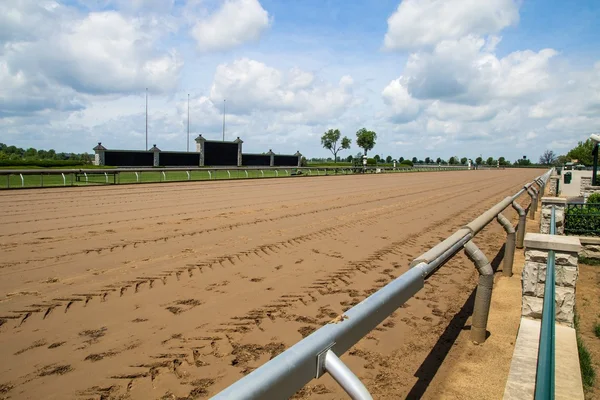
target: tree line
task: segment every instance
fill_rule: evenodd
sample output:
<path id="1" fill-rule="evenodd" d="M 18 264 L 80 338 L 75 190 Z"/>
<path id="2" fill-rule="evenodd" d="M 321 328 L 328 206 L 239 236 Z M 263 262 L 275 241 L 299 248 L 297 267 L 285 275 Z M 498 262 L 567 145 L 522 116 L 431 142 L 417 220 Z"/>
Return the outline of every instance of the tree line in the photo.
<path id="1" fill-rule="evenodd" d="M 93 161 L 93 156 L 87 153 L 73 153 L 57 152 L 53 149 L 48 150 L 31 148 L 24 149 L 13 145 L 7 145 L 0 142 L 0 163 L 3 165 L 38 165 L 42 166 L 49 165 L 72 165 L 89 164 Z"/>

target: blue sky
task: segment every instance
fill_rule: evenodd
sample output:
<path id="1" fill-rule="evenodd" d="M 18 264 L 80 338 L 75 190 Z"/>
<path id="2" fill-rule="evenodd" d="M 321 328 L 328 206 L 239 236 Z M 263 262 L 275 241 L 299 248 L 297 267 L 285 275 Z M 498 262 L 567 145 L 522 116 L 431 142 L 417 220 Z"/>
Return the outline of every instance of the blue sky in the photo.
<path id="1" fill-rule="evenodd" d="M 513 160 L 525 154 L 534 160 L 547 148 L 561 154 L 600 128 L 600 24 L 600 5 L 597 1 L 429 0 L 330 1 L 222 0 L 4 0 L 0 6 L 0 141 L 24 147 L 54 148 L 60 151 L 90 151 L 98 140 L 109 148 L 141 148 L 145 142 L 144 88 L 150 91 L 149 140 L 165 149 L 183 150 L 186 146 L 187 94 L 191 94 L 191 132 L 211 138 L 221 137 L 223 97 L 228 100 L 227 135 L 231 140 L 240 135 L 248 151 L 301 152 L 310 157 L 329 156 L 319 145 L 320 135 L 329 128 L 338 128 L 351 139 L 362 126 L 379 133 L 374 153 L 399 157 L 503 156 Z M 358 153 L 355 145 L 345 155 Z"/>

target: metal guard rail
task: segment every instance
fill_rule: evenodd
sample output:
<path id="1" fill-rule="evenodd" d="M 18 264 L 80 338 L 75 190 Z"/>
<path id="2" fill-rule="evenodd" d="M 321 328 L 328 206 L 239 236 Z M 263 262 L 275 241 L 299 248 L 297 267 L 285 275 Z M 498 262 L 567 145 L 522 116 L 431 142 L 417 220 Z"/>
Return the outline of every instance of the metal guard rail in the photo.
<path id="1" fill-rule="evenodd" d="M 120 174 L 136 174 L 136 181 L 131 183 L 140 183 L 140 177 L 142 173 L 154 173 L 163 174 L 159 182 L 168 181 L 166 174 L 172 172 L 187 172 L 187 181 L 191 180 L 191 173 L 198 172 L 208 172 L 208 180 L 235 179 L 240 178 L 240 172 L 244 172 L 247 178 L 251 178 L 247 172 L 256 172 L 256 178 L 265 178 L 264 172 L 275 171 L 276 177 L 280 177 L 280 172 L 285 172 L 286 176 L 298 175 L 298 171 L 305 175 L 346 175 L 359 173 L 392 172 L 414 172 L 433 171 L 466 170 L 468 167 L 454 166 L 447 166 L 437 167 L 433 166 L 423 167 L 374 167 L 370 166 L 364 167 L 311 167 L 279 166 L 275 167 L 265 166 L 247 167 L 176 167 L 160 168 L 156 167 L 130 168 L 106 168 L 84 169 L 20 169 L 0 170 L 0 176 L 5 176 L 7 181 L 6 189 L 23 187 L 35 188 L 44 187 L 44 176 L 62 175 L 63 181 L 63 186 L 74 186 L 74 177 L 85 177 L 85 182 L 88 183 L 88 173 L 90 176 L 105 175 L 105 181 L 101 183 L 110 184 L 108 175 L 112 176 L 113 184 L 121 184 Z M 32 186 L 25 184 L 24 176 L 40 176 L 40 184 Z M 10 176 L 21 176 L 21 185 L 11 185 Z M 228 172 L 228 178 L 219 178 L 216 172 Z M 232 178 L 231 172 L 237 173 L 237 178 Z M 170 182 L 185 181 L 185 179 L 175 179 Z M 62 186 L 54 184 L 48 187 Z M 66 184 L 68 175 L 70 183 Z M 257 176 L 260 171 L 261 176 Z"/>
<path id="2" fill-rule="evenodd" d="M 541 325 L 536 376 L 535 395 L 535 400 L 550 399 L 554 399 L 555 389 L 555 252 L 549 249 L 548 254 L 544 294 Z M 550 228 L 550 234 L 554 235 L 556 230 L 555 213 L 555 207 L 552 205 Z"/>
<path id="3" fill-rule="evenodd" d="M 424 287 L 424 281 L 462 249 L 475 235 L 495 218 L 501 212 L 535 183 L 541 188 L 546 184 L 552 170 L 550 170 L 525 186 L 512 197 L 508 197 L 467 225 L 413 261 L 409 270 L 361 302 L 271 360 L 225 389 L 212 398 L 219 400 L 230 399 L 281 399 L 290 397 L 313 379 L 329 373 L 353 399 L 373 399 L 368 391 L 360 381 L 338 358 Z"/>

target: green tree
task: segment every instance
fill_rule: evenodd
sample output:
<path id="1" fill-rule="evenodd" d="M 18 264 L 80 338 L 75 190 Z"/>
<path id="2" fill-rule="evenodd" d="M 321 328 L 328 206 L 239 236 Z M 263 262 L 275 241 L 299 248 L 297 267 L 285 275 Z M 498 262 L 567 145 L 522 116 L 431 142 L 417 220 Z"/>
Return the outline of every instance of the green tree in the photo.
<path id="1" fill-rule="evenodd" d="M 392 163 L 393 159 L 389 154 L 386 158 L 386 163 Z"/>
<path id="2" fill-rule="evenodd" d="M 350 155 L 346 158 L 346 162 L 353 162 L 353 157 L 354 156 Z"/>
<path id="3" fill-rule="evenodd" d="M 455 157 L 451 157 L 449 160 L 449 164 L 452 165 L 458 164 L 457 163 L 456 159 Z"/>
<path id="4" fill-rule="evenodd" d="M 341 138 L 341 133 L 338 129 L 330 129 L 322 135 L 321 139 L 321 143 L 323 147 L 331 151 L 334 157 L 336 163 L 338 159 L 337 155 L 339 151 L 350 148 L 351 141 L 348 137 Z M 340 143 L 340 138 L 342 139 Z"/>
<path id="5" fill-rule="evenodd" d="M 373 149 L 376 143 L 377 135 L 375 132 L 367 130 L 366 128 L 362 128 L 356 132 L 357 139 L 356 142 L 358 146 L 364 150 L 364 154 L 367 155 L 368 151 Z"/>
<path id="6" fill-rule="evenodd" d="M 25 151 L 24 156 L 25 157 L 29 158 L 33 158 L 37 157 L 38 152 L 37 151 L 35 148 L 29 148 Z"/>
<path id="7" fill-rule="evenodd" d="M 477 165 L 481 165 L 483 161 L 482 157 L 477 157 L 475 161 Z"/>
<path id="8" fill-rule="evenodd" d="M 440 164 L 442 160 L 439 156 L 436 160 L 436 163 L 439 164 Z"/>
<path id="9" fill-rule="evenodd" d="M 399 163 L 401 163 L 405 161 L 404 157 L 399 157 L 398 160 Z"/>
<path id="10" fill-rule="evenodd" d="M 567 156 L 563 155 L 559 155 L 556 159 L 554 163 L 555 165 L 560 166 L 564 165 L 568 160 Z"/>
<path id="11" fill-rule="evenodd" d="M 460 159 L 460 163 L 463 165 L 466 165 L 468 161 L 469 160 L 465 157 L 464 157 Z"/>
<path id="12" fill-rule="evenodd" d="M 419 163 L 418 162 L 418 161 L 417 157 L 413 157 L 412 159 L 412 163 L 415 164 Z"/>
<path id="13" fill-rule="evenodd" d="M 492 166 L 494 164 L 494 160 L 493 157 L 488 157 L 488 160 L 487 158 L 486 163 L 488 166 Z"/>
<path id="14" fill-rule="evenodd" d="M 379 155 L 375 155 L 373 158 L 377 164 L 378 162 L 379 164 L 381 157 Z"/>
<path id="15" fill-rule="evenodd" d="M 499 157 L 498 161 L 501 166 L 508 165 L 507 161 L 506 161 L 505 157 Z"/>
<path id="16" fill-rule="evenodd" d="M 567 157 L 572 160 L 578 160 L 578 162 L 587 166 L 593 165 L 593 157 L 592 152 L 594 148 L 594 143 L 591 139 L 587 139 L 584 143 L 580 141 L 576 147 L 572 149 L 567 153 Z"/>
<path id="17" fill-rule="evenodd" d="M 430 164 L 431 163 L 431 159 L 430 157 L 426 157 L 424 161 L 425 161 L 426 164 Z"/>

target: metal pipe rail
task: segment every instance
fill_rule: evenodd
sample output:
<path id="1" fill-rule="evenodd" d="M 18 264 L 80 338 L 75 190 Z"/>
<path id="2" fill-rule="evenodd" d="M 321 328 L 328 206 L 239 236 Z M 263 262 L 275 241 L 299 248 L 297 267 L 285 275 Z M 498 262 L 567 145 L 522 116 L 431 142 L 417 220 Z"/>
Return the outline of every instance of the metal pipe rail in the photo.
<path id="1" fill-rule="evenodd" d="M 8 189 L 13 188 L 56 186 L 75 186 L 81 180 L 85 179 L 86 184 L 90 183 L 89 176 L 101 176 L 102 182 L 93 182 L 99 184 L 122 184 L 121 174 L 135 174 L 135 178 L 129 177 L 125 183 L 144 183 L 169 181 L 167 174 L 175 172 L 185 172 L 186 176 L 170 180 L 171 182 L 191 180 L 204 180 L 254 178 L 265 178 L 265 172 L 274 171 L 273 177 L 300 175 L 347 175 L 359 173 L 395 172 L 442 171 L 467 169 L 459 167 L 431 167 L 424 169 L 404 167 L 333 167 L 309 167 L 281 166 L 277 167 L 185 167 L 153 168 L 149 167 L 137 168 L 53 169 L 28 169 L 0 170 L 0 176 L 6 176 L 6 185 L 0 187 Z M 153 179 L 149 181 L 144 181 L 141 175 L 150 173 L 160 174 L 158 179 Z M 61 174 L 62 178 L 49 185 L 48 179 L 44 183 L 44 177 Z M 40 176 L 39 180 L 32 185 L 26 185 L 25 176 Z M 10 176 L 19 176 L 18 183 L 11 184 Z M 208 177 L 197 179 L 199 172 L 207 173 Z M 256 174 L 250 177 L 249 172 Z M 109 174 L 112 178 L 112 182 L 109 181 Z M 0 178 L 0 186 L 4 182 Z M 222 175 L 227 172 L 227 176 Z M 196 179 L 191 178 L 196 175 Z"/>
<path id="2" fill-rule="evenodd" d="M 372 399 L 367 390 L 353 373 L 338 358 L 424 287 L 425 280 L 463 249 L 477 261 L 477 267 L 481 274 L 484 285 L 480 297 L 489 298 L 491 294 L 490 269 L 489 262 L 471 241 L 473 237 L 525 192 L 527 185 L 513 196 L 506 198 L 476 219 L 413 261 L 409 270 L 358 304 L 260 367 L 217 394 L 213 399 L 280 399 L 290 397 L 313 379 L 329 373 L 353 399 Z M 487 310 L 481 310 L 478 319 L 481 323 L 478 329 L 485 334 L 485 325 L 487 321 Z M 539 177 L 544 183 L 549 177 L 549 172 Z"/>
<path id="3" fill-rule="evenodd" d="M 549 250 L 548 255 L 543 304 L 540 336 L 539 343 L 536 375 L 535 394 L 535 400 L 554 399 L 555 389 L 555 251 Z M 552 206 L 551 213 L 550 234 L 554 235 L 556 231 L 555 206 Z"/>

